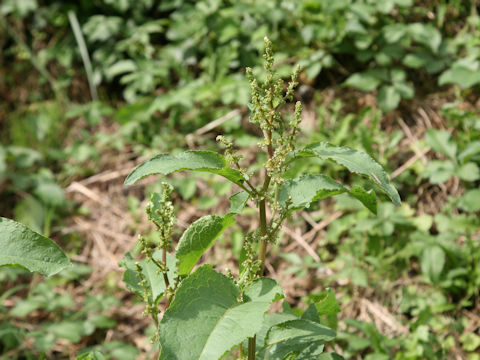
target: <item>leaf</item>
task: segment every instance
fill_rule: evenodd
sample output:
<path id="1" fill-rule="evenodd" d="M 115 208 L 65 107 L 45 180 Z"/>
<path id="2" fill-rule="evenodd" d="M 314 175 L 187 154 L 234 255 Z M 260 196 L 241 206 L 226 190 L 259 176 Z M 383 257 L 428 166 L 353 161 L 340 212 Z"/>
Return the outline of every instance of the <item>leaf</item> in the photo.
<path id="1" fill-rule="evenodd" d="M 480 336 L 475 334 L 476 333 L 469 333 L 465 332 L 460 338 L 461 343 L 464 350 L 471 352 L 475 351 L 476 349 L 480 347 Z"/>
<path id="2" fill-rule="evenodd" d="M 454 164 L 450 161 L 433 160 L 429 162 L 422 173 L 422 177 L 428 177 L 430 182 L 433 184 L 438 184 L 443 183 L 449 179 L 449 178 L 455 174 L 455 168 Z"/>
<path id="3" fill-rule="evenodd" d="M 49 205 L 53 207 L 58 207 L 65 203 L 65 197 L 63 189 L 55 183 L 51 182 L 42 182 L 35 188 L 34 193 L 44 204 Z"/>
<path id="4" fill-rule="evenodd" d="M 480 72 L 477 70 L 473 70 L 465 66 L 459 65 L 454 65 L 449 69 L 443 72 L 440 76 L 438 82 L 440 86 L 445 84 L 452 83 L 460 85 L 463 89 L 469 88 L 475 85 L 480 83 Z"/>
<path id="5" fill-rule="evenodd" d="M 451 133 L 447 131 L 443 130 L 433 129 L 428 129 L 425 138 L 426 143 L 436 151 L 448 157 L 453 160 L 455 160 L 457 151 L 457 145 L 451 139 Z"/>
<path id="6" fill-rule="evenodd" d="M 413 52 L 415 53 L 410 53 L 405 56 L 402 61 L 404 65 L 413 68 L 417 68 L 424 67 L 429 74 L 437 73 L 443 69 L 445 65 L 443 61 L 438 59 L 438 57 L 434 56 L 427 52 Z"/>
<path id="7" fill-rule="evenodd" d="M 285 182 L 279 190 L 278 197 L 279 204 L 284 208 L 288 199 L 291 198 L 291 202 L 290 209 L 308 208 L 312 202 L 334 195 L 342 193 L 347 191 L 342 185 L 326 175 L 314 174 L 316 175 L 304 175 L 297 178 L 285 181 Z"/>
<path id="8" fill-rule="evenodd" d="M 340 355 L 336 353 L 324 353 L 319 356 L 317 360 L 344 360 L 344 358 Z"/>
<path id="9" fill-rule="evenodd" d="M 334 293 L 332 289 L 331 290 L 330 288 L 326 290 L 325 295 L 322 299 L 318 300 L 315 299 L 316 305 L 317 310 L 319 315 L 335 315 L 341 311 L 340 307 L 337 301 Z"/>
<path id="10" fill-rule="evenodd" d="M 223 156 L 217 153 L 210 151 L 187 151 L 175 156 L 166 154 L 158 155 L 151 159 L 144 162 L 129 174 L 125 180 L 125 185 L 132 185 L 137 181 L 149 175 L 158 174 L 166 175 L 177 171 L 192 170 L 212 173 L 220 175 L 237 184 L 241 185 L 245 179 L 241 173 L 234 169 L 226 167 L 226 162 Z"/>
<path id="11" fill-rule="evenodd" d="M 461 165 L 456 171 L 456 175 L 461 179 L 465 181 L 473 181 L 471 182 L 478 180 L 480 177 L 480 170 L 477 164 L 473 162 L 468 162 L 468 163 Z"/>
<path id="12" fill-rule="evenodd" d="M 421 268 L 423 273 L 428 276 L 430 280 L 434 283 L 438 282 L 445 263 L 445 252 L 440 246 L 434 245 L 425 248 L 422 253 L 421 258 Z"/>
<path id="13" fill-rule="evenodd" d="M 473 190 L 469 190 L 462 195 L 459 199 L 458 207 L 463 210 L 466 211 L 473 212 L 480 211 L 480 189 L 471 189 Z"/>
<path id="14" fill-rule="evenodd" d="M 400 206 L 400 197 L 396 189 L 390 182 L 383 168 L 372 158 L 367 154 L 348 147 L 342 147 L 334 146 L 324 142 L 319 142 L 308 145 L 299 155 L 302 156 L 316 156 L 322 159 L 330 159 L 346 167 L 349 171 L 365 175 L 378 185 L 389 197 L 394 204 Z"/>
<path id="15" fill-rule="evenodd" d="M 429 24 L 418 23 L 409 24 L 409 32 L 413 39 L 429 48 L 432 52 L 437 53 L 442 41 L 442 37 L 440 31 L 435 27 Z"/>
<path id="16" fill-rule="evenodd" d="M 105 73 L 106 77 L 110 80 L 116 76 L 124 73 L 128 73 L 136 71 L 138 67 L 134 61 L 130 59 L 125 59 L 127 60 L 121 60 L 108 67 L 105 71 Z"/>
<path id="17" fill-rule="evenodd" d="M 292 356 L 297 360 L 304 359 L 316 359 L 323 351 L 323 347 L 324 343 L 335 338 L 336 334 L 334 331 L 320 324 L 307 320 L 299 319 L 284 322 L 276 325 L 271 328 L 267 334 L 265 342 L 265 346 L 270 347 L 268 359 L 275 360 L 283 360 L 287 355 Z"/>
<path id="18" fill-rule="evenodd" d="M 402 39 L 405 35 L 408 29 L 406 25 L 399 23 L 395 24 L 393 24 L 384 26 L 382 29 L 383 35 L 387 43 L 395 43 Z"/>
<path id="19" fill-rule="evenodd" d="M 468 161 L 472 158 L 471 157 L 476 155 L 480 153 L 480 141 L 472 141 L 462 150 L 458 156 L 459 161 L 463 163 Z"/>
<path id="20" fill-rule="evenodd" d="M 367 72 L 363 73 L 355 73 L 348 78 L 344 83 L 344 85 L 350 86 L 354 87 L 363 91 L 371 91 L 377 88 L 380 83 L 380 79 Z"/>
<path id="21" fill-rule="evenodd" d="M 249 198 L 249 194 L 245 191 L 241 191 L 229 197 L 230 208 L 229 213 L 232 214 L 240 214 L 245 206 Z"/>
<path id="22" fill-rule="evenodd" d="M 141 266 L 143 276 L 146 282 L 146 286 L 150 289 L 151 299 L 155 304 L 161 299 L 166 288 L 163 274 L 158 273 L 158 266 L 151 261 L 147 262 L 144 260 L 139 261 L 133 258 L 130 253 L 126 253 L 124 258 L 118 264 L 126 269 L 123 275 L 123 280 L 127 288 L 138 296 L 143 299 L 144 295 L 144 288 L 139 283 L 141 280 L 137 273 L 136 262 Z M 167 254 L 167 266 L 168 270 L 167 275 L 172 284 L 176 274 L 176 257 L 168 253 Z M 153 255 L 153 258 L 161 262 L 162 256 L 162 250 L 156 250 Z"/>
<path id="23" fill-rule="evenodd" d="M 292 313 L 281 312 L 283 313 L 269 313 L 265 314 L 263 323 L 261 328 L 256 334 L 256 343 L 257 351 L 259 351 L 257 358 L 265 358 L 264 351 L 261 350 L 264 349 L 265 339 L 267 334 L 271 327 L 278 324 L 291 320 L 299 319 L 298 317 Z"/>
<path id="24" fill-rule="evenodd" d="M 25 268 L 32 272 L 36 271 L 44 275 L 49 276 L 54 275 L 71 264 L 64 252 L 51 240 L 35 232 L 23 225 L 12 220 L 0 217 L 0 266 L 9 265 L 17 265 Z"/>
<path id="25" fill-rule="evenodd" d="M 377 215 L 377 199 L 375 193 L 372 188 L 371 190 L 367 191 L 362 188 L 355 186 L 348 192 L 357 199 L 369 210 L 374 214 Z"/>
<path id="26" fill-rule="evenodd" d="M 221 216 L 215 215 L 208 215 L 199 219 L 190 225 L 185 231 L 179 241 L 176 250 L 176 255 L 178 262 L 178 275 L 188 275 L 196 263 L 206 250 L 210 248 L 218 237 L 231 225 L 234 223 L 234 219 L 232 215 Z"/>
<path id="27" fill-rule="evenodd" d="M 378 102 L 380 107 L 383 112 L 387 112 L 397 108 L 398 105 L 401 99 L 400 93 L 396 90 L 394 86 L 389 86 L 383 85 L 379 90 L 377 96 Z"/>
<path id="28" fill-rule="evenodd" d="M 182 282 L 178 289 L 174 300 L 164 315 L 159 328 L 160 341 L 162 345 L 160 360 L 214 360 L 218 359 L 233 347 L 259 331 L 262 325 L 265 312 L 269 309 L 270 303 L 276 299 L 281 292 L 281 288 L 271 279 L 261 278 L 248 285 L 244 293 L 249 293 L 249 302 L 241 303 L 237 300 L 240 294 L 233 281 L 212 269 L 210 265 L 204 265 Z"/>
<path id="29" fill-rule="evenodd" d="M 302 315 L 300 319 L 312 321 L 313 322 L 320 323 L 320 319 L 319 314 L 314 303 L 312 301 Z"/>

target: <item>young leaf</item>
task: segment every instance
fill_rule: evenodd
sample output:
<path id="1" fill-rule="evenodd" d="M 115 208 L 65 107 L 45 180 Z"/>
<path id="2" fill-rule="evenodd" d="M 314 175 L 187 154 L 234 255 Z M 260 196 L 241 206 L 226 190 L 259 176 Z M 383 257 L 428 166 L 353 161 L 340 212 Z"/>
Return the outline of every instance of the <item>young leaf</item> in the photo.
<path id="1" fill-rule="evenodd" d="M 341 311 L 340 307 L 337 301 L 334 293 L 332 289 L 328 288 L 324 293 L 322 298 L 315 298 L 315 305 L 320 316 L 321 315 L 335 315 Z"/>
<path id="2" fill-rule="evenodd" d="M 275 360 L 283 360 L 287 355 L 294 356 L 296 360 L 317 358 L 323 351 L 323 347 L 324 343 L 333 339 L 337 335 L 334 331 L 318 323 L 302 319 L 285 321 L 270 328 L 265 341 L 265 347 L 270 347 L 268 359 Z"/>
<path id="3" fill-rule="evenodd" d="M 344 166 L 350 171 L 368 176 L 372 181 L 379 185 L 382 190 L 386 193 L 395 205 L 400 205 L 400 198 L 398 193 L 394 186 L 390 182 L 383 168 L 373 159 L 367 154 L 348 147 L 342 147 L 334 146 L 324 142 L 319 142 L 308 145 L 299 155 L 302 156 L 315 156 L 324 159 L 330 159 Z"/>
<path id="4" fill-rule="evenodd" d="M 445 264 L 446 256 L 445 252 L 440 246 L 436 245 L 432 245 L 425 248 L 421 255 L 421 268 L 423 273 L 428 276 L 430 280 L 434 283 L 436 283 L 440 280 L 440 276 L 443 270 Z"/>
<path id="5" fill-rule="evenodd" d="M 281 206 L 285 207 L 287 200 L 291 197 L 291 202 L 290 209 L 308 208 L 312 202 L 334 195 L 336 195 L 347 191 L 343 186 L 328 176 L 315 174 L 317 175 L 304 175 L 297 178 L 285 181 L 278 194 L 278 201 Z"/>
<path id="6" fill-rule="evenodd" d="M 232 214 L 240 214 L 245 206 L 249 198 L 249 194 L 245 191 L 240 191 L 229 198 L 230 205 L 230 209 L 229 213 Z"/>
<path id="7" fill-rule="evenodd" d="M 31 271 L 36 271 L 47 276 L 52 276 L 71 264 L 64 252 L 51 240 L 35 232 L 23 225 L 12 220 L 0 217 L 0 266 L 9 265 L 14 265 L 21 266 Z"/>
<path id="8" fill-rule="evenodd" d="M 436 151 L 448 157 L 453 160 L 455 160 L 457 151 L 457 145 L 451 139 L 451 133 L 447 131 L 435 129 L 428 129 L 425 137 L 426 143 L 430 146 Z"/>
<path id="9" fill-rule="evenodd" d="M 348 78 L 344 83 L 344 85 L 354 87 L 363 91 L 371 91 L 377 88 L 381 81 L 382 80 L 368 72 L 362 73 L 355 73 Z"/>
<path id="10" fill-rule="evenodd" d="M 400 94 L 394 86 L 390 86 L 384 85 L 379 90 L 377 94 L 378 103 L 380 107 L 383 112 L 387 112 L 396 108 L 400 102 L 401 98 Z"/>
<path id="11" fill-rule="evenodd" d="M 179 241 L 176 250 L 176 255 L 178 262 L 178 275 L 188 275 L 196 263 L 206 250 L 210 248 L 218 237 L 231 225 L 234 223 L 234 218 L 231 214 L 225 216 L 211 215 L 204 216 L 193 223 L 186 229 Z"/>
<path id="12" fill-rule="evenodd" d="M 149 175 L 158 174 L 166 175 L 175 172 L 189 170 L 208 172 L 220 175 L 226 178 L 236 184 L 241 185 L 245 180 L 242 174 L 237 170 L 226 167 L 226 162 L 223 156 L 217 153 L 210 151 L 187 151 L 175 156 L 166 154 L 158 155 L 149 160 L 144 162 L 129 174 L 125 180 L 125 185 L 132 185 L 137 181 Z"/>
<path id="13" fill-rule="evenodd" d="M 142 269 L 142 273 L 147 285 L 150 289 L 152 299 L 151 300 L 156 303 L 161 299 L 166 288 L 163 276 L 162 274 L 158 272 L 158 266 L 151 261 L 147 263 L 146 260 L 138 261 L 133 258 L 130 253 L 126 253 L 124 258 L 118 264 L 126 269 L 123 276 L 123 280 L 128 289 L 135 293 L 139 297 L 143 298 L 144 294 L 144 289 L 140 284 L 139 286 L 140 279 L 137 274 L 137 270 L 135 264 L 138 262 Z M 167 265 L 168 271 L 167 275 L 170 281 L 173 283 L 176 271 L 176 260 L 174 256 L 168 253 L 167 254 Z M 162 257 L 162 250 L 156 250 L 153 255 L 154 259 L 161 261 Z"/>
<path id="14" fill-rule="evenodd" d="M 159 328 L 159 333 L 162 349 L 160 360 L 215 360 L 220 358 L 229 350 L 249 337 L 253 336 L 262 326 L 264 314 L 270 307 L 270 303 L 276 299 L 281 292 L 280 287 L 270 279 L 259 279 L 252 284 L 252 289 L 248 285 L 245 292 L 249 294 L 250 301 L 241 303 L 237 300 L 240 294 L 238 289 L 232 280 L 221 274 L 214 271 L 210 265 L 204 265 L 182 282 L 178 289 L 174 300 L 164 315 Z"/>
<path id="15" fill-rule="evenodd" d="M 377 201 L 375 193 L 372 189 L 368 191 L 367 191 L 362 188 L 355 186 L 348 192 L 357 199 L 368 209 L 374 214 L 377 215 Z"/>

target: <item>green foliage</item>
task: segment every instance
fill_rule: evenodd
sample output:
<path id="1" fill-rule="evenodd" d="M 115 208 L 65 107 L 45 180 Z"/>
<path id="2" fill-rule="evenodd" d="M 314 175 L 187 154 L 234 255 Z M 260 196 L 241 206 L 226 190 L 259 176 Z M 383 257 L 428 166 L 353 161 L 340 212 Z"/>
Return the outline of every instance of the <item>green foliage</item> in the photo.
<path id="1" fill-rule="evenodd" d="M 143 177 L 154 174 L 167 174 L 183 170 L 209 172 L 223 176 L 244 190 L 230 197 L 230 213 L 224 216 L 207 215 L 192 223 L 183 233 L 176 248 L 177 269 L 175 279 L 170 278 L 171 265 L 166 262 L 170 241 L 164 236 L 171 233 L 173 219 L 172 206 L 168 199 L 170 189 L 163 183 L 163 196 L 152 195 L 147 212 L 163 238 L 154 253 L 149 244 L 141 237 L 142 252 L 146 254 L 146 262 L 151 261 L 158 268 L 154 273 L 136 263 L 138 285 L 131 284 L 134 276 L 123 277 L 138 296 L 140 288 L 144 290 L 143 298 L 147 305 L 146 312 L 151 314 L 158 329 L 158 335 L 162 350 L 159 359 L 218 359 L 238 345 L 242 357 L 243 342 L 248 339 L 248 359 L 254 359 L 258 351 L 266 358 L 281 359 L 292 358 L 306 359 L 322 354 L 325 342 L 333 340 L 336 332 L 320 324 L 320 316 L 325 315 L 334 326 L 337 310 L 331 292 L 321 299 L 319 310 L 313 304 L 301 319 L 263 316 L 282 291 L 274 280 L 262 277 L 269 242 L 273 242 L 283 221 L 294 210 L 303 208 L 320 199 L 346 192 L 356 198 L 371 211 L 377 213 L 376 195 L 356 185 L 350 191 L 329 177 L 321 174 L 303 176 L 286 182 L 283 178 L 296 147 L 296 138 L 301 117 L 302 106 L 297 102 L 293 119 L 287 123 L 278 109 L 292 97 L 299 71 L 298 66 L 284 92 L 284 81 L 276 79 L 273 69 L 274 61 L 271 42 L 265 37 L 265 68 L 267 75 L 262 85 L 253 76 L 252 70 L 248 68 L 247 73 L 251 87 L 252 99 L 250 121 L 262 129 L 265 139 L 258 145 L 267 152 L 268 159 L 264 165 L 265 173 L 262 187 L 255 187 L 240 162 L 242 158 L 236 151 L 233 143 L 221 136 L 216 138 L 226 147 L 226 158 L 213 152 L 199 151 L 187 151 L 176 156 L 160 155 L 141 164 L 127 176 L 124 184 L 132 184 Z M 216 272 L 208 264 L 189 275 L 196 263 L 215 241 L 234 221 L 234 214 L 240 215 L 249 197 L 256 202 L 261 229 L 244 235 L 244 259 L 238 280 L 234 280 Z M 366 154 L 347 147 L 338 147 L 323 143 L 313 143 L 298 153 L 303 157 L 314 156 L 323 160 L 331 159 L 355 172 L 366 175 L 386 192 L 395 204 L 400 204 L 400 197 L 381 166 Z M 163 275 L 167 295 L 163 319 L 158 323 L 158 309 L 155 303 L 159 293 L 151 286 Z M 274 213 L 268 223 L 266 217 L 267 202 Z M 155 253 L 160 253 L 161 248 L 163 259 L 155 260 Z M 259 242 L 258 260 L 253 246 Z M 265 343 L 256 343 L 257 332 L 260 338 Z M 153 275 L 157 280 L 146 280 Z M 126 258 L 125 263 L 132 262 L 131 258 Z"/>
<path id="2" fill-rule="evenodd" d="M 400 198 L 398 193 L 394 186 L 390 182 L 383 168 L 368 155 L 348 147 L 338 147 L 330 145 L 331 144 L 321 142 L 308 145 L 300 154 L 302 156 L 315 156 L 321 159 L 330 159 L 344 166 L 350 171 L 356 173 L 365 175 L 374 183 L 380 186 L 380 187 L 389 197 L 395 205 L 400 205 Z"/>
<path id="3" fill-rule="evenodd" d="M 222 198 L 231 194 L 228 215 L 212 215 L 224 220 L 247 218 L 232 224 L 224 235 L 192 238 L 188 245 L 199 245 L 196 254 L 185 253 L 181 261 L 169 251 L 181 234 L 177 228 L 171 232 L 155 212 L 169 208 L 158 193 L 149 216 L 159 230 L 141 240 L 142 260 L 133 250 L 122 262 L 126 286 L 147 304 L 145 313 L 159 321 L 163 305 L 175 302 L 176 291 L 199 260 L 203 262 L 211 245 L 217 260 L 225 258 L 239 265 L 239 279 L 234 265 L 232 277 L 241 294 L 262 266 L 256 255 L 263 240 L 260 227 L 256 233 L 246 233 L 243 227 L 265 198 L 269 231 L 266 236 L 271 265 L 280 274 L 315 280 L 315 287 L 333 286 L 342 307 L 340 330 L 333 341 L 345 358 L 439 359 L 465 355 L 466 358 L 478 359 L 478 339 L 467 316 L 476 310 L 480 275 L 478 240 L 480 125 L 477 102 L 480 59 L 478 6 L 474 2 L 441 1 L 432 4 L 406 0 L 371 1 L 371 0 L 273 2 L 269 1 L 100 1 L 93 2 L 6 0 L 0 3 L 0 211 L 42 235 L 65 241 L 62 219 L 71 214 L 74 202 L 65 198 L 63 186 L 104 170 L 113 157 L 123 159 L 167 152 L 134 175 L 163 174 L 201 166 L 182 152 L 187 147 L 213 150 L 212 140 L 219 132 L 237 143 L 227 148 L 224 156 L 208 151 L 202 156 L 208 165 L 200 175 L 167 179 L 181 197 L 172 197 L 181 211 L 185 200 L 198 207 L 202 215 L 213 213 L 227 214 Z M 96 345 L 105 338 L 104 329 L 114 329 L 114 319 L 85 303 L 85 312 L 72 311 L 72 299 L 62 295 L 81 284 L 79 264 L 63 269 L 47 289 L 32 280 L 30 290 L 14 290 L 31 280 L 22 268 L 1 267 L 0 292 L 0 356 L 16 358 L 62 357 L 55 351 L 59 344 L 90 345 L 78 353 L 87 358 L 133 359 L 140 353 L 134 346 L 114 341 Z M 262 123 L 273 132 L 271 144 L 278 150 L 272 160 L 259 152 L 256 160 L 239 158 L 250 150 L 235 153 L 237 146 L 252 147 L 258 140 L 246 131 L 244 106 L 249 101 L 249 84 L 243 77 L 244 65 L 257 77 L 262 101 L 248 105 L 259 122 L 271 111 L 268 96 L 289 85 L 277 85 L 263 74 L 258 54 L 266 33 L 273 39 L 278 61 L 276 79 L 287 79 L 291 65 L 301 65 L 298 81 L 301 85 L 295 100 L 302 100 L 309 107 L 306 118 L 315 119 L 296 132 L 302 153 L 304 143 L 328 143 L 328 152 L 337 155 L 347 147 L 364 151 L 370 158 L 394 172 L 403 205 L 397 209 L 374 192 L 384 191 L 394 203 L 400 199 L 383 171 L 361 167 L 360 176 L 350 176 L 356 165 L 313 153 L 291 162 L 294 151 L 274 132 L 294 121 L 295 115 L 273 124 Z M 292 310 L 284 303 L 283 312 L 265 315 L 256 336 L 257 358 L 264 358 L 276 345 L 263 350 L 268 330 L 290 320 L 317 322 L 336 330 L 338 308 L 333 292 L 294 297 Z M 100 101 L 90 102 L 84 66 L 66 14 L 73 10 L 81 24 Z M 304 229 L 310 237 L 305 239 L 322 262 L 295 250 L 284 253 L 281 222 L 292 216 L 293 225 Z M 229 118 L 200 136 L 195 131 L 215 119 Z M 129 210 L 140 225 L 137 199 L 130 195 Z M 256 175 L 266 167 L 272 183 L 262 193 L 263 175 Z M 72 247 L 83 247 L 83 239 L 61 243 L 75 257 Z M 344 316 L 371 316 L 372 321 L 345 321 Z M 390 321 L 384 325 L 365 298 Z M 96 284 L 96 292 L 112 292 L 111 285 Z M 318 359 L 338 359 L 338 354 L 315 355 Z M 177 261 L 189 272 L 178 277 Z M 162 191 L 158 184 L 150 185 L 147 192 Z M 224 357 L 241 355 L 239 347 Z M 414 138 L 400 125 L 404 119 Z M 317 233 L 311 220 L 324 226 Z M 98 299 L 109 307 L 112 299 Z M 285 356 L 298 357 L 301 350 Z M 303 294 L 303 285 L 293 291 Z M 427 145 L 431 151 L 420 154 Z"/>
<path id="4" fill-rule="evenodd" d="M 427 133 L 425 139 L 427 144 L 435 151 L 445 156 L 448 160 L 434 160 L 428 163 L 423 176 L 428 177 L 430 182 L 434 184 L 443 183 L 456 174 L 461 180 L 472 182 L 480 179 L 480 169 L 476 161 L 469 161 L 480 153 L 480 146 L 475 142 L 469 143 L 463 150 L 459 152 L 457 143 L 451 137 L 451 133 L 447 131 L 434 129 L 430 129 Z"/>
<path id="5" fill-rule="evenodd" d="M 212 246 L 215 241 L 228 227 L 234 223 L 233 217 L 229 215 L 223 217 L 216 215 L 208 215 L 193 222 L 183 234 L 179 241 L 175 252 L 178 263 L 178 275 L 188 275 L 202 255 Z"/>
<path id="6" fill-rule="evenodd" d="M 129 290 L 133 292 L 142 299 L 144 295 L 144 286 L 147 287 L 151 303 L 158 304 L 167 288 L 163 277 L 159 276 L 158 272 L 158 268 L 153 261 L 136 261 L 132 256 L 128 252 L 119 264 L 126 269 L 123 275 L 123 280 Z M 168 278 L 173 281 L 176 271 L 176 258 L 169 254 L 167 256 L 167 266 L 169 270 L 167 274 Z M 157 250 L 152 254 L 152 258 L 157 261 L 161 261 L 161 252 Z M 142 279 L 138 276 L 137 267 L 139 265 L 145 281 L 143 286 L 139 284 Z"/>
<path id="7" fill-rule="evenodd" d="M 124 183 L 130 185 L 144 177 L 153 174 L 161 174 L 166 175 L 176 171 L 191 170 L 208 172 L 220 175 L 237 184 L 241 185 L 245 179 L 241 173 L 234 169 L 226 167 L 226 162 L 222 155 L 213 152 L 205 151 L 187 151 L 176 156 L 166 155 L 159 155 L 143 163 L 129 174 Z"/>
<path id="8" fill-rule="evenodd" d="M 159 329 L 162 346 L 162 353 L 160 359 L 218 359 L 226 352 L 249 336 L 253 336 L 261 328 L 264 313 L 269 309 L 271 302 L 277 300 L 282 293 L 281 289 L 273 280 L 265 278 L 257 279 L 246 287 L 243 295 L 246 302 L 238 302 L 239 292 L 233 281 L 215 271 L 209 265 L 204 265 L 182 282 L 176 293 L 175 299 L 165 314 Z M 181 337 L 176 336 L 181 333 Z"/>
<path id="9" fill-rule="evenodd" d="M 21 224 L 9 219 L 4 218 L 0 218 L 0 228 L 1 232 L 0 243 L 0 247 L 2 251 L 0 255 L 0 266 L 11 265 L 21 266 L 31 271 L 36 271 L 48 276 L 54 275 L 71 264 L 64 252 L 51 240 L 33 231 Z"/>

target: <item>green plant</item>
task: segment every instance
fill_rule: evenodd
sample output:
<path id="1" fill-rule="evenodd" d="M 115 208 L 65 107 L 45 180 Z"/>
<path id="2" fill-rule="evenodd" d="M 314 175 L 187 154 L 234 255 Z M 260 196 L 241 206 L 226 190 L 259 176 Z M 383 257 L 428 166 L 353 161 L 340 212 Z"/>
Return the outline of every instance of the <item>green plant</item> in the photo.
<path id="1" fill-rule="evenodd" d="M 310 144 L 300 149 L 296 149 L 296 137 L 301 117 L 301 103 L 296 103 L 294 116 L 288 121 L 284 119 L 281 108 L 292 97 L 299 71 L 298 66 L 284 92 L 284 82 L 275 77 L 271 42 L 265 38 L 265 69 L 267 74 L 263 83 L 259 84 L 249 68 L 247 74 L 251 87 L 251 121 L 262 129 L 264 137 L 259 146 L 267 153 L 267 160 L 260 174 L 251 174 L 241 164 L 242 159 L 232 143 L 223 136 L 217 138 L 225 148 L 225 157 L 212 151 L 186 151 L 175 156 L 163 154 L 144 162 L 128 175 L 124 183 L 129 185 L 151 174 L 167 174 L 187 170 L 213 173 L 224 177 L 242 190 L 230 197 L 230 212 L 224 215 L 207 215 L 192 223 L 182 235 L 173 254 L 168 251 L 172 246 L 171 234 L 175 221 L 170 195 L 171 187 L 164 183 L 162 194 L 152 194 L 147 211 L 149 218 L 157 227 L 160 240 L 156 245 L 141 237 L 140 244 L 146 260 L 136 261 L 128 253 L 122 264 L 126 269 L 124 280 L 128 287 L 143 299 L 146 304 L 145 314 L 150 314 L 158 329 L 158 339 L 162 347 L 160 359 L 217 359 L 231 351 L 242 359 L 245 354 L 250 359 L 260 356 L 276 359 L 296 358 L 303 359 L 313 355 L 320 356 L 324 348 L 324 343 L 335 338 L 335 332 L 320 323 L 320 307 L 313 305 L 311 318 L 302 317 L 286 312 L 264 315 L 271 303 L 283 297 L 282 289 L 276 281 L 263 276 L 268 246 L 275 241 L 282 223 L 296 210 L 307 208 L 315 201 L 343 193 L 349 193 L 373 213 L 377 212 L 377 202 L 374 190 L 367 191 L 357 186 L 349 188 L 322 174 L 309 174 L 285 180 L 284 173 L 291 163 L 309 157 L 325 160 L 330 159 L 346 167 L 349 171 L 365 175 L 372 185 L 382 189 L 396 205 L 400 205 L 400 198 L 381 166 L 368 155 L 347 147 L 337 147 L 323 142 Z M 209 265 L 203 265 L 192 273 L 196 263 L 222 233 L 235 221 L 249 201 L 257 212 L 259 229 L 244 235 L 243 256 L 237 276 L 220 274 Z M 164 301 L 162 320 L 158 320 L 160 313 L 159 302 L 163 297 Z M 325 358 L 339 356 L 324 354 Z"/>

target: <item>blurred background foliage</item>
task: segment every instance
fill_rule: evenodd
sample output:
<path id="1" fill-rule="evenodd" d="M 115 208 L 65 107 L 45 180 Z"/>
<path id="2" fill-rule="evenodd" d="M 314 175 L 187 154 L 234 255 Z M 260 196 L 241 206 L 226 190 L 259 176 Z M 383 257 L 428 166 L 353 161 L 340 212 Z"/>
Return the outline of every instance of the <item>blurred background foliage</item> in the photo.
<path id="1" fill-rule="evenodd" d="M 144 336 L 151 331 L 140 317 L 141 309 L 122 287 L 116 261 L 134 247 L 136 233 L 146 232 L 142 198 L 159 186 L 154 182 L 127 192 L 121 185 L 122 177 L 145 156 L 189 148 L 215 148 L 215 136 L 221 132 L 251 150 L 258 140 L 248 121 L 249 88 L 243 72 L 248 65 L 261 77 L 263 38 L 267 34 L 275 46 L 278 73 L 287 77 L 293 65 L 301 64 L 302 72 L 297 97 L 305 106 L 302 142 L 323 140 L 364 150 L 388 168 L 404 202 L 400 209 L 382 201 L 376 218 L 342 195 L 331 202 L 319 204 L 289 223 L 294 234 L 305 234 L 309 253 L 287 231 L 272 252 L 270 272 L 290 280 L 286 298 L 301 313 L 301 303 L 331 286 L 341 305 L 338 340 L 332 346 L 347 359 L 480 359 L 480 248 L 479 244 L 480 178 L 480 21 L 478 0 L 342 0 L 258 1 L 100 0 L 3 0 L 0 4 L 0 215 L 18 220 L 40 233 L 54 237 L 78 264 L 43 283 L 19 269 L 0 269 L 0 353 L 10 359 L 69 358 L 86 349 L 96 349 L 115 359 L 148 358 L 153 350 Z M 235 190 L 225 183 L 204 175 L 170 178 L 179 195 L 175 201 L 186 222 L 204 212 L 227 208 L 223 196 Z M 244 234 L 240 226 L 218 242 L 213 254 L 223 266 L 225 254 L 234 252 L 228 263 L 237 266 Z M 292 168 L 286 176 L 293 177 L 313 167 L 349 182 L 341 169 L 308 160 Z M 263 159 L 247 155 L 245 160 L 254 170 Z M 101 271 L 100 258 L 111 263 Z M 196 208 L 186 208 L 185 200 L 192 200 Z M 123 245 L 114 247 L 109 236 Z M 105 213 L 115 213 L 113 220 Z"/>

